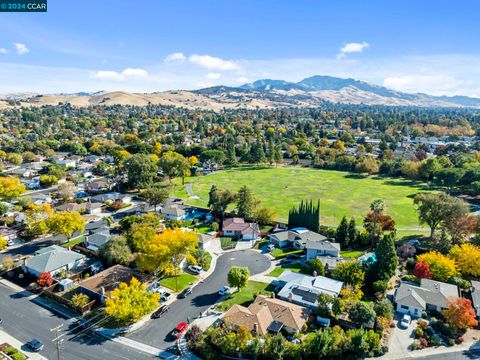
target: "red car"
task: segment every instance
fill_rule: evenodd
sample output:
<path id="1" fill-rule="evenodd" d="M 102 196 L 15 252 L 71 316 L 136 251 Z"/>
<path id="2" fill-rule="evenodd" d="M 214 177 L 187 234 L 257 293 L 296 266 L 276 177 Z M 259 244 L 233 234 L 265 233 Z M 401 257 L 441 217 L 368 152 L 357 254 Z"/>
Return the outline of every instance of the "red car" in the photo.
<path id="1" fill-rule="evenodd" d="M 180 322 L 172 332 L 171 334 L 173 338 L 178 339 L 180 338 L 183 333 L 187 330 L 188 326 L 189 325 L 185 322 Z"/>

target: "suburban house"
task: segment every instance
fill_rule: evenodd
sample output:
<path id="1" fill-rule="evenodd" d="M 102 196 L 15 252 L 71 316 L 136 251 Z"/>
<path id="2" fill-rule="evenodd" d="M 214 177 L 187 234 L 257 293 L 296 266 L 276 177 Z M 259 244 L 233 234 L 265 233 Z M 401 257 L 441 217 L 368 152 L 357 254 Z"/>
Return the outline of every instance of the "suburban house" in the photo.
<path id="1" fill-rule="evenodd" d="M 84 255 L 75 252 L 56 245 L 51 245 L 51 246 L 38 250 L 33 257 L 28 258 L 24 262 L 24 270 L 37 277 L 43 272 L 49 272 L 52 276 L 63 270 L 70 271 L 76 271 L 84 264 L 86 259 Z"/>
<path id="2" fill-rule="evenodd" d="M 88 249 L 94 251 L 98 251 L 101 246 L 105 244 L 109 241 L 111 236 L 110 233 L 110 229 L 108 228 L 102 228 L 98 231 L 90 235 L 87 235 L 84 240 L 84 246 Z"/>
<path id="3" fill-rule="evenodd" d="M 186 217 L 186 211 L 184 210 L 182 205 L 167 205 L 161 209 L 161 214 L 165 216 L 167 218 L 173 220 L 184 220 Z"/>
<path id="4" fill-rule="evenodd" d="M 478 317 L 480 317 L 480 282 L 472 280 L 471 282 L 472 286 L 471 290 L 472 304 Z"/>
<path id="5" fill-rule="evenodd" d="M 306 261 L 310 261 L 318 257 L 322 257 L 327 256 L 338 258 L 340 254 L 340 243 L 336 243 L 328 241 L 329 240 L 317 241 L 307 240 L 305 245 L 306 253 Z"/>
<path id="6" fill-rule="evenodd" d="M 264 335 L 268 333 L 277 333 L 283 330 L 290 334 L 295 334 L 301 331 L 308 321 L 311 314 L 311 310 L 305 307 L 298 305 L 272 297 L 258 295 L 254 302 L 247 307 L 241 305 L 235 304 L 226 312 L 222 318 L 223 322 L 228 326 L 236 328 L 242 326 L 246 326 L 253 334 Z"/>
<path id="7" fill-rule="evenodd" d="M 83 280 L 79 284 L 82 292 L 98 300 L 102 303 L 104 303 L 105 299 L 110 297 L 113 290 L 122 282 L 129 283 L 132 278 L 134 277 L 141 282 L 148 285 L 152 280 L 151 276 L 141 273 L 121 265 L 115 265 L 111 267 Z"/>
<path id="8" fill-rule="evenodd" d="M 89 214 L 101 214 L 102 212 L 102 208 L 103 204 L 98 202 L 88 202 L 86 205 L 86 212 Z"/>
<path id="9" fill-rule="evenodd" d="M 19 234 L 19 230 L 17 229 L 11 228 L 4 226 L 6 227 L 0 227 L 0 236 L 4 238 L 4 239 L 8 241 L 17 239 Z"/>
<path id="10" fill-rule="evenodd" d="M 278 294 L 278 297 L 293 303 L 311 308 L 316 308 L 318 305 L 318 296 L 323 293 L 336 297 L 338 296 L 343 286 L 343 282 L 332 279 L 322 276 L 311 276 L 293 272 L 289 270 L 286 270 L 279 276 L 278 283 L 282 288 Z"/>
<path id="11" fill-rule="evenodd" d="M 95 179 L 97 180 L 90 181 L 87 185 L 86 187 L 87 191 L 94 193 L 99 193 L 111 190 L 112 189 L 114 185 L 111 181 L 104 179 Z"/>
<path id="12" fill-rule="evenodd" d="M 459 296 L 458 286 L 441 282 L 428 279 L 421 279 L 420 285 L 413 284 L 402 282 L 400 286 L 395 290 L 394 298 L 396 305 L 396 310 L 400 313 L 409 314 L 418 317 L 422 315 L 422 311 L 428 310 L 441 311 L 447 307 L 448 301 Z"/>
<path id="13" fill-rule="evenodd" d="M 79 203 L 81 204 L 73 203 L 67 203 L 56 207 L 56 210 L 59 211 L 72 211 L 81 212 L 79 213 L 85 212 L 87 207 L 87 203 Z"/>
<path id="14" fill-rule="evenodd" d="M 131 203 L 132 198 L 131 195 L 125 194 L 121 194 L 117 192 L 111 192 L 109 193 L 101 194 L 91 197 L 91 201 L 93 202 L 104 203 L 115 202 L 117 201 L 122 203 L 123 204 L 127 204 Z"/>
<path id="15" fill-rule="evenodd" d="M 99 231 L 99 229 L 104 228 L 109 228 L 109 225 L 107 221 L 102 219 L 102 220 L 91 222 L 87 223 L 85 227 L 85 231 L 90 232 L 88 233 L 92 234 Z"/>
<path id="16" fill-rule="evenodd" d="M 198 240 L 199 240 L 198 244 L 199 248 L 203 249 L 204 250 L 208 250 L 211 246 L 213 238 L 211 235 L 207 234 L 197 233 Z"/>
<path id="17" fill-rule="evenodd" d="M 243 240 L 253 240 L 257 239 L 260 235 L 260 231 L 259 227 L 257 223 L 248 223 L 242 218 L 235 217 L 233 218 L 228 218 L 223 221 L 223 225 L 222 228 L 224 237 L 231 237 Z"/>
<path id="18" fill-rule="evenodd" d="M 270 242 L 274 245 L 279 248 L 292 247 L 298 249 L 304 249 L 308 241 L 313 242 L 319 242 L 327 240 L 326 237 L 318 233 L 309 230 L 305 228 L 295 228 L 289 230 L 281 231 L 270 234 Z"/>

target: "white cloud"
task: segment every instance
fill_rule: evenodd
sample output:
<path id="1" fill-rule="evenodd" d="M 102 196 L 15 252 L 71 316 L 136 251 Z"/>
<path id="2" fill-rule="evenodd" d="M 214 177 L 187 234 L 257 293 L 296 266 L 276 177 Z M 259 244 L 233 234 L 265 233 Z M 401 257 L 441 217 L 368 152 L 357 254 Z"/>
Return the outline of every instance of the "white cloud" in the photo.
<path id="1" fill-rule="evenodd" d="M 0 54 L 7 54 L 8 52 L 9 51 L 5 48 L 0 48 Z"/>
<path id="2" fill-rule="evenodd" d="M 232 61 L 226 60 L 208 55 L 200 55 L 194 54 L 188 58 L 189 62 L 203 67 L 208 69 L 227 70 L 234 70 L 239 69 L 239 65 Z"/>
<path id="3" fill-rule="evenodd" d="M 366 42 L 359 43 L 351 42 L 353 43 L 348 43 L 341 48 L 340 49 L 340 53 L 336 57 L 340 59 L 343 58 L 349 53 L 361 52 L 371 46 Z"/>
<path id="4" fill-rule="evenodd" d="M 439 74 L 433 75 L 427 75 L 415 74 L 413 75 L 407 75 L 393 76 L 385 78 L 383 82 L 383 85 L 392 89 L 400 91 L 411 92 L 438 93 L 443 93 L 447 92 L 454 87 L 458 88 L 467 83 L 461 80 L 458 80 L 451 76 Z"/>
<path id="5" fill-rule="evenodd" d="M 25 44 L 19 43 L 15 43 L 13 44 L 14 46 L 16 51 L 19 55 L 23 55 L 29 53 L 30 51 Z"/>
<path id="6" fill-rule="evenodd" d="M 212 80 L 216 80 L 221 78 L 221 74 L 219 73 L 208 73 L 205 77 L 208 79 Z"/>
<path id="7" fill-rule="evenodd" d="M 125 68 L 121 73 L 114 71 L 110 70 L 106 70 L 98 71 L 94 73 L 93 78 L 104 80 L 113 80 L 120 81 L 125 80 L 128 78 L 148 77 L 148 73 L 146 70 L 139 68 Z"/>
<path id="8" fill-rule="evenodd" d="M 237 82 L 243 84 L 248 82 L 249 81 L 247 77 L 243 76 L 239 77 L 235 79 L 236 81 Z"/>
<path id="9" fill-rule="evenodd" d="M 176 52 L 170 54 L 165 57 L 164 62 L 169 63 L 177 62 L 182 63 L 186 60 L 186 56 L 181 52 Z"/>

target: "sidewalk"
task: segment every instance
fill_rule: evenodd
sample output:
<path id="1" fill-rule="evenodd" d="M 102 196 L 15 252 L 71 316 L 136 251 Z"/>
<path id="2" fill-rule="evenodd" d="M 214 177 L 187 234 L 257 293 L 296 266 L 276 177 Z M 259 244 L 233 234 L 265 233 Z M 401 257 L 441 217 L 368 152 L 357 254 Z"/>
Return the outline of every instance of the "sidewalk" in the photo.
<path id="1" fill-rule="evenodd" d="M 24 344 L 15 338 L 4 331 L 0 329 L 0 343 L 7 343 L 11 345 L 19 350 L 30 359 L 37 360 L 48 360 L 47 358 L 37 353 L 22 350 L 22 345 L 24 349 L 25 348 Z"/>
<path id="2" fill-rule="evenodd" d="M 471 343 L 453 346 L 450 347 L 440 346 L 436 348 L 428 348 L 421 350 L 411 351 L 409 350 L 405 353 L 388 353 L 377 359 L 390 360 L 399 360 L 408 358 L 410 359 L 421 358 L 434 355 L 447 354 L 452 354 L 452 358 L 454 358 L 454 353 L 462 353 L 470 351 L 480 351 L 480 343 Z"/>

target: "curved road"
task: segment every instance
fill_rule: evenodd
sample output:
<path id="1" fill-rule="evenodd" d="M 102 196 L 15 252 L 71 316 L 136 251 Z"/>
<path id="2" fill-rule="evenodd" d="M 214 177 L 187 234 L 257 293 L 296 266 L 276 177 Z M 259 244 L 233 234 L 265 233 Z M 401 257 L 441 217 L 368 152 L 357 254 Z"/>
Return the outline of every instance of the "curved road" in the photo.
<path id="1" fill-rule="evenodd" d="M 170 307 L 170 311 L 158 319 L 150 321 L 143 327 L 137 331 L 125 336 L 151 346 L 166 350 L 174 350 L 174 342 L 168 340 L 168 336 L 178 323 L 185 321 L 189 318 L 192 320 L 209 307 L 219 300 L 218 290 L 222 287 L 228 284 L 227 279 L 227 274 L 231 266 L 245 266 L 249 268 L 252 276 L 265 271 L 270 267 L 270 260 L 265 256 L 253 250 L 244 250 L 225 253 L 218 258 L 215 270 L 212 274 L 201 283 L 194 287 L 192 293 L 184 299 L 177 299 Z"/>

